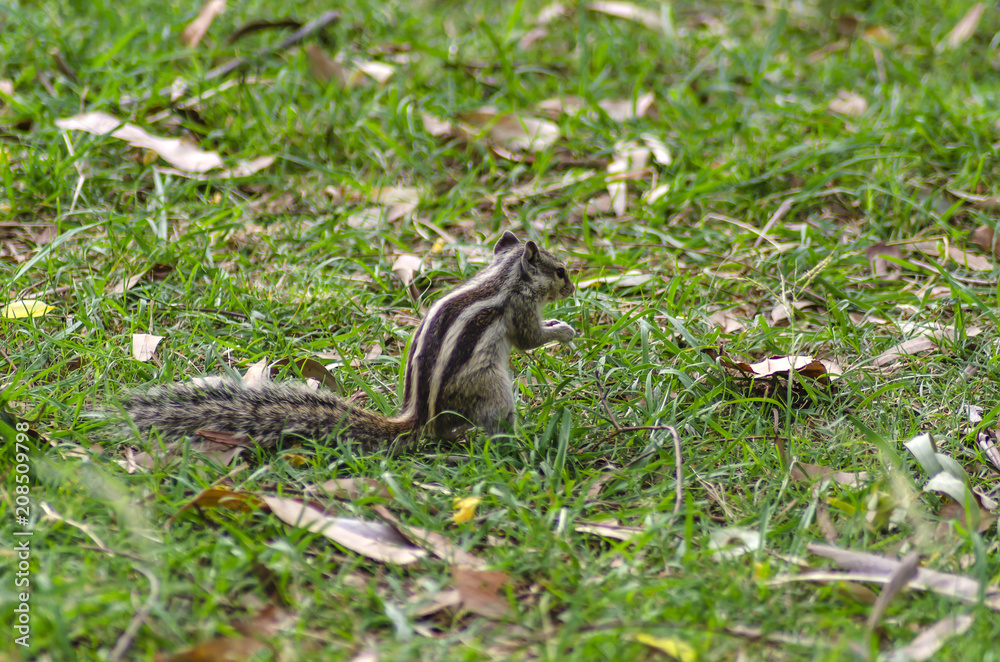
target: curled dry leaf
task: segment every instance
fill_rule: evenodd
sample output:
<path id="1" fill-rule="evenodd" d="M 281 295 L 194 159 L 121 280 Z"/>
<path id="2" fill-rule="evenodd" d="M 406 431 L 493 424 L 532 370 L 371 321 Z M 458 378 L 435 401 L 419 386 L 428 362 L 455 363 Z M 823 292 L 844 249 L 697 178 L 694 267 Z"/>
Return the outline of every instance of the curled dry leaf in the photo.
<path id="1" fill-rule="evenodd" d="M 201 173 L 224 165 L 221 158 L 216 152 L 205 152 L 177 138 L 165 138 L 154 136 L 137 126 L 120 120 L 104 112 L 93 112 L 78 115 L 69 118 L 56 120 L 56 125 L 65 130 L 79 130 L 98 135 L 109 134 L 134 146 L 152 150 L 178 169 L 189 172 Z"/>
<path id="2" fill-rule="evenodd" d="M 771 310 L 771 320 L 773 325 L 780 325 L 787 322 L 791 317 L 791 313 L 789 307 L 793 310 L 801 310 L 817 305 L 812 301 L 792 301 L 787 305 L 784 303 L 780 303 Z"/>
<path id="3" fill-rule="evenodd" d="M 971 203 L 977 207 L 988 210 L 993 210 L 1000 209 L 1000 197 L 996 196 L 990 196 L 978 195 L 949 188 L 946 190 L 954 196 Z"/>
<path id="4" fill-rule="evenodd" d="M 385 84 L 395 72 L 395 68 L 390 65 L 379 62 L 364 60 L 355 60 L 354 63 L 358 70 L 362 72 L 380 84 Z"/>
<path id="5" fill-rule="evenodd" d="M 638 118 L 645 117 L 653 105 L 655 98 L 654 93 L 645 93 L 633 99 L 617 100 L 601 100 L 596 104 L 614 121 L 622 123 Z M 539 103 L 536 107 L 550 117 L 557 118 L 562 114 L 571 115 L 577 115 L 586 108 L 587 102 L 581 97 L 572 95 L 550 98 Z M 589 118 L 596 118 L 596 113 L 588 111 L 585 116 Z"/>
<path id="6" fill-rule="evenodd" d="M 783 357 L 771 357 L 757 363 L 734 362 L 728 356 L 719 355 L 719 363 L 740 375 L 757 378 L 772 377 L 787 377 L 789 373 L 793 371 L 797 374 L 814 379 L 825 384 L 842 375 L 842 370 L 838 364 L 826 359 L 815 359 L 807 355 L 791 355 Z"/>
<path id="7" fill-rule="evenodd" d="M 158 344 L 164 337 L 155 335 L 145 334 L 132 334 L 132 355 L 134 359 L 143 362 L 149 361 L 152 357 Z"/>
<path id="8" fill-rule="evenodd" d="M 586 5 L 587 9 L 613 16 L 637 22 L 652 30 L 661 31 L 664 27 L 660 15 L 655 12 L 640 7 L 630 2 L 616 1 L 603 1 L 599 2 L 591 2 Z"/>
<path id="9" fill-rule="evenodd" d="M 938 45 L 937 50 L 939 51 L 955 49 L 967 41 L 975 33 L 982 15 L 985 9 L 985 3 L 975 3 L 968 11 L 943 40 Z"/>
<path id="10" fill-rule="evenodd" d="M 995 429 L 988 428 L 977 433 L 976 441 L 977 445 L 985 458 L 993 465 L 994 470 L 1000 472 L 1000 446 L 998 446 L 998 436 Z"/>
<path id="11" fill-rule="evenodd" d="M 428 552 L 408 545 L 405 539 L 392 527 L 383 523 L 353 518 L 331 516 L 317 508 L 297 500 L 264 495 L 262 499 L 276 516 L 290 525 L 305 528 L 311 532 L 320 533 L 343 547 L 378 561 L 404 565 L 411 564 L 425 557 Z"/>
<path id="12" fill-rule="evenodd" d="M 900 274 L 900 270 L 898 266 L 894 269 L 890 269 L 890 264 L 886 258 L 901 259 L 902 255 L 901 249 L 896 245 L 889 245 L 884 242 L 879 242 L 868 247 L 865 253 L 867 259 L 871 265 L 874 276 L 882 280 L 895 280 L 899 278 Z"/>
<path id="13" fill-rule="evenodd" d="M 404 286 L 409 286 L 413 281 L 415 275 L 419 270 L 423 260 L 413 255 L 405 254 L 398 257 L 393 263 L 392 270 L 400 279 Z"/>
<path id="14" fill-rule="evenodd" d="M 863 115 L 866 111 L 868 106 L 867 101 L 862 97 L 846 90 L 840 90 L 837 96 L 829 102 L 828 107 L 831 111 L 845 116 L 856 117 Z"/>
<path id="15" fill-rule="evenodd" d="M 742 304 L 740 306 L 729 308 L 716 307 L 717 309 L 711 312 L 707 319 L 709 322 L 721 327 L 724 333 L 731 334 L 744 330 L 746 327 L 743 320 L 749 320 L 753 315 L 748 305 Z"/>
<path id="16" fill-rule="evenodd" d="M 223 12 L 226 6 L 226 0 L 207 0 L 196 18 L 185 28 L 180 37 L 181 43 L 187 47 L 192 47 L 197 46 L 206 33 L 216 16 Z"/>

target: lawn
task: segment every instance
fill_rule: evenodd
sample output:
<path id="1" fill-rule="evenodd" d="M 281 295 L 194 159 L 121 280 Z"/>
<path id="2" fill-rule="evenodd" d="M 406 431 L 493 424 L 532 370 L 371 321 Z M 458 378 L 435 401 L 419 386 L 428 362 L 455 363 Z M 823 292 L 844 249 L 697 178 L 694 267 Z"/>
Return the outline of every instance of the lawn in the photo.
<path id="1" fill-rule="evenodd" d="M 501 3 L 204 3 L 225 11 L 198 21 L 201 2 L 13 2 L 0 9 L 0 551 L 3 660 L 415 659 L 1000 660 L 1000 627 L 998 277 L 993 230 L 1000 205 L 1000 14 L 986 3 L 865 1 Z M 544 312 L 577 328 L 575 340 L 513 355 L 518 424 L 511 434 L 425 441 L 407 454 L 369 453 L 326 439 L 290 441 L 275 451 L 197 437 L 175 448 L 131 434 L 116 404 L 134 390 L 210 375 L 317 382 L 386 415 L 395 412 L 410 335 L 434 301 L 481 269 L 504 230 L 549 249 L 570 265 L 577 292 Z"/>

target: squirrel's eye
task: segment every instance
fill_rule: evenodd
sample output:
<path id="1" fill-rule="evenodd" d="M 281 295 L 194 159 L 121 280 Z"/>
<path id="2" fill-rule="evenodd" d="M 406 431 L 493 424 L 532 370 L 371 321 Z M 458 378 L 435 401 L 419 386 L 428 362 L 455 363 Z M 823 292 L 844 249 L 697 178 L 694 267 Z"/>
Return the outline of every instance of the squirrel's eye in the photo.
<path id="1" fill-rule="evenodd" d="M 557 268 L 556 273 L 557 277 L 561 279 L 565 279 L 566 275 L 565 269 L 561 267 Z"/>

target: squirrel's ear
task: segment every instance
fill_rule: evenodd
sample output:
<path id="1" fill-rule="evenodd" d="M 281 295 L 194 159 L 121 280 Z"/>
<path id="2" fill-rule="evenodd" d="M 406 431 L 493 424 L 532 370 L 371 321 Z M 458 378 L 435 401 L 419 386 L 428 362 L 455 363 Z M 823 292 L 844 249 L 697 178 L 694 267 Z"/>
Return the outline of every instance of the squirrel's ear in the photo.
<path id="1" fill-rule="evenodd" d="M 529 266 L 534 264 L 539 250 L 535 242 L 530 240 L 525 243 L 524 252 L 522 256 L 522 263 L 526 268 Z"/>
<path id="2" fill-rule="evenodd" d="M 521 243 L 514 234 L 507 230 L 502 237 L 497 242 L 494 247 L 494 255 L 500 255 Z"/>

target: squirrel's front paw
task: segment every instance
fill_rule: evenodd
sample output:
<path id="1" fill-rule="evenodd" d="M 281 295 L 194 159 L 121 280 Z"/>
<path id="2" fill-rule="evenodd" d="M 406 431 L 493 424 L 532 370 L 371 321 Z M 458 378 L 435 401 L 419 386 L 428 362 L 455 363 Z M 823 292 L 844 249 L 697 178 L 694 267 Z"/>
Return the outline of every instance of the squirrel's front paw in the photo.
<path id="1" fill-rule="evenodd" d="M 576 330 L 568 324 L 559 320 L 545 320 L 544 325 L 546 331 L 550 338 L 562 342 L 567 342 L 576 336 Z"/>

